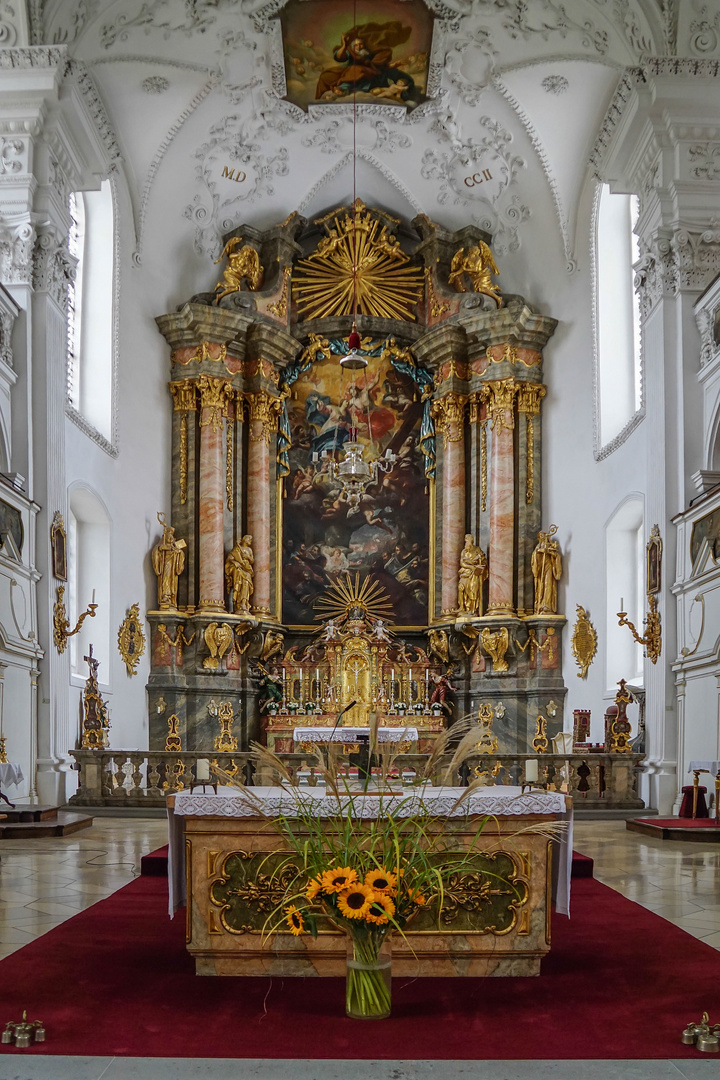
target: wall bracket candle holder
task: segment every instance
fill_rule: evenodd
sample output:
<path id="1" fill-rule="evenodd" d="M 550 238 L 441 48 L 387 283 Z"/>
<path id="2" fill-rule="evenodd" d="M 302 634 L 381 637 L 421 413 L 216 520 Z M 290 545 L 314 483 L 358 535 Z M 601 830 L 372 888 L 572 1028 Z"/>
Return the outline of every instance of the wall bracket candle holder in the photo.
<path id="1" fill-rule="evenodd" d="M 646 656 L 652 663 L 656 664 L 662 650 L 662 637 L 661 616 L 657 609 L 657 599 L 654 594 L 648 593 L 647 597 L 649 608 L 645 616 L 644 624 L 645 634 L 640 635 L 632 621 L 628 619 L 625 611 L 618 612 L 619 626 L 628 626 L 636 642 L 644 647 Z"/>
<path id="2" fill-rule="evenodd" d="M 87 617 L 94 617 L 98 605 L 92 601 L 80 616 L 74 628 L 70 630 L 70 625 L 64 601 L 65 586 L 57 586 L 57 596 L 53 611 L 53 639 L 59 653 L 64 653 L 69 638 L 79 633 Z"/>

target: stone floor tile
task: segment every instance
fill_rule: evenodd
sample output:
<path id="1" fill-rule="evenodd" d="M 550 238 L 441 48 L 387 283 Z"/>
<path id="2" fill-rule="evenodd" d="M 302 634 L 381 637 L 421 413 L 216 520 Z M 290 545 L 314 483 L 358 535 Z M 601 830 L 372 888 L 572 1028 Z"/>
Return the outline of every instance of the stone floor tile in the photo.
<path id="1" fill-rule="evenodd" d="M 43 912 L 49 915 L 64 915 L 69 917 L 78 913 L 79 907 L 46 900 L 38 900 L 27 906 L 29 910 Z"/>
<path id="2" fill-rule="evenodd" d="M 106 1074 L 112 1059 L 97 1057 L 75 1057 L 36 1055 L 15 1052 L 8 1048 L 7 1052 L 0 1056 L 0 1080 L 101 1080 Z M 148 1079 L 153 1075 L 148 1072 Z"/>

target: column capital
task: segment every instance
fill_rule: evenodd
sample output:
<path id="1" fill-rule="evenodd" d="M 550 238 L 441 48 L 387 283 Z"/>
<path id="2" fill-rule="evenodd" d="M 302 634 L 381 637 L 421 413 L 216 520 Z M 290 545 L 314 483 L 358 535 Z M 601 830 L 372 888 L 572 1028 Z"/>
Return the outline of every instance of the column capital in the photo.
<path id="1" fill-rule="evenodd" d="M 436 421 L 438 430 L 442 433 L 445 447 L 451 442 L 459 442 L 463 438 L 465 407 L 469 399 L 468 395 L 450 392 L 434 400 L 431 407 L 432 418 Z"/>
<path id="2" fill-rule="evenodd" d="M 269 446 L 278 426 L 278 419 L 282 409 L 283 397 L 276 397 L 263 390 L 253 392 L 247 392 L 243 395 L 248 407 L 248 412 L 250 424 L 249 434 L 250 440 L 256 442 L 263 441 Z"/>
<path id="3" fill-rule="evenodd" d="M 498 431 L 504 427 L 512 430 L 514 426 L 514 403 L 520 384 L 513 377 L 485 383 L 480 391 L 481 397 L 486 401 L 488 414 L 491 420 L 491 426 Z"/>
<path id="4" fill-rule="evenodd" d="M 517 384 L 517 392 L 518 412 L 525 413 L 529 415 L 538 415 L 540 411 L 540 404 L 542 399 L 546 396 L 547 388 L 542 384 L 524 382 Z"/>
<path id="5" fill-rule="evenodd" d="M 203 375 L 197 379 L 197 387 L 200 398 L 201 410 L 200 427 L 211 427 L 215 430 L 222 430 L 222 419 L 227 413 L 227 406 L 234 396 L 233 384 L 230 380 Z"/>
<path id="6" fill-rule="evenodd" d="M 178 412 L 197 411 L 197 384 L 196 380 L 190 379 L 185 379 L 169 382 L 169 388 L 173 399 L 174 411 Z"/>

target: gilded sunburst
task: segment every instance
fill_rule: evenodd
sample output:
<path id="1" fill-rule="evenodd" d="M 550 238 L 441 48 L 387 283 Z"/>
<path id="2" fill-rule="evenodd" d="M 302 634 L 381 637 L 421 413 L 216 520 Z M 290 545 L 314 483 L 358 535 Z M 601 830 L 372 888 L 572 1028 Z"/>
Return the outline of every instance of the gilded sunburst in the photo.
<path id="1" fill-rule="evenodd" d="M 298 263 L 293 278 L 293 290 L 300 312 L 308 319 L 339 315 L 362 314 L 409 321 L 414 318 L 413 309 L 423 296 L 423 272 L 421 268 L 411 266 L 409 257 L 402 250 L 397 239 L 388 232 L 388 228 L 357 199 L 350 209 L 342 209 L 317 222 L 324 225 L 328 235 L 322 239 L 316 251 Z"/>
<path id="2" fill-rule="evenodd" d="M 354 579 L 349 573 L 335 581 L 317 600 L 314 606 L 318 613 L 315 619 L 323 621 L 332 619 L 341 621 L 358 617 L 374 620 L 380 619 L 392 621 L 394 613 L 393 607 L 385 588 L 375 579 L 366 576 L 361 582 L 360 574 L 356 572 Z"/>

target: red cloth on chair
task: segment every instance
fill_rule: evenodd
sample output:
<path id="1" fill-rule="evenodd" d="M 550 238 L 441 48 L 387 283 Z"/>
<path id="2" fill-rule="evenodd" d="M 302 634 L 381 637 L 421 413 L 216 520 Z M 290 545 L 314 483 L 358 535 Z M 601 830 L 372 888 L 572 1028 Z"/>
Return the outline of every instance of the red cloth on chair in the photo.
<path id="1" fill-rule="evenodd" d="M 694 785 L 689 785 L 682 788 L 683 797 L 679 815 L 682 818 L 692 818 L 693 814 L 693 799 Z M 696 816 L 698 818 L 708 818 L 709 814 L 706 803 L 705 796 L 707 789 L 704 785 L 697 788 L 698 794 Z"/>

